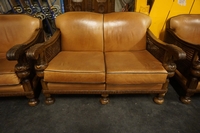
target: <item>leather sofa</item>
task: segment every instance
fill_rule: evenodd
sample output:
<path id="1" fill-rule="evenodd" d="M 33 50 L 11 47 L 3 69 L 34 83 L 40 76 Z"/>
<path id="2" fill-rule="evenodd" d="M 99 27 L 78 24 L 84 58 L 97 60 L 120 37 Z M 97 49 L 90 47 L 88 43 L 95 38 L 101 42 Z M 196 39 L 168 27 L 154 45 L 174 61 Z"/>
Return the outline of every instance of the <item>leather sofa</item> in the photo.
<path id="1" fill-rule="evenodd" d="M 172 17 L 167 22 L 165 40 L 166 42 L 171 43 L 183 49 L 186 53 L 186 59 L 182 60 L 176 62 L 177 66 L 177 68 L 175 76 L 174 76 L 176 81 L 181 85 L 180 88 L 176 88 L 180 95 L 180 99 L 183 103 L 188 104 L 191 102 L 191 96 L 195 94 L 196 93 L 200 93 L 200 62 L 199 58 L 200 52 L 200 14 L 183 14 Z"/>
<path id="2" fill-rule="evenodd" d="M 39 79 L 36 75 L 34 69 L 33 62 L 34 61 L 26 58 L 26 52 L 33 44 L 44 42 L 44 37 L 42 27 L 42 22 L 38 19 L 28 15 L 22 14 L 2 14 L 0 17 L 0 97 L 15 96 L 26 96 L 29 100 L 29 105 L 34 106 L 38 104 L 38 100 L 36 96 L 36 92 L 39 92 L 38 87 L 37 89 Z"/>
<path id="3" fill-rule="evenodd" d="M 103 14 L 88 12 L 67 12 L 57 17 L 55 21 L 57 29 L 53 36 L 49 40 L 44 43 L 36 44 L 27 51 L 27 57 L 36 60 L 35 69 L 38 76 L 41 77 L 42 89 L 46 99 L 45 101 L 48 105 L 54 103 L 54 99 L 51 94 L 101 94 L 101 103 L 106 105 L 109 101 L 108 96 L 111 94 L 130 94 L 139 93 L 144 94 L 148 93 L 157 94 L 153 100 L 158 104 L 162 104 L 164 101 L 164 95 L 166 94 L 169 81 L 169 78 L 173 76 L 176 69 L 175 60 L 184 59 L 185 57 L 185 52 L 177 46 L 165 43 L 155 37 L 148 28 L 151 23 L 150 17 L 142 13 L 130 12 L 123 12 Z"/>

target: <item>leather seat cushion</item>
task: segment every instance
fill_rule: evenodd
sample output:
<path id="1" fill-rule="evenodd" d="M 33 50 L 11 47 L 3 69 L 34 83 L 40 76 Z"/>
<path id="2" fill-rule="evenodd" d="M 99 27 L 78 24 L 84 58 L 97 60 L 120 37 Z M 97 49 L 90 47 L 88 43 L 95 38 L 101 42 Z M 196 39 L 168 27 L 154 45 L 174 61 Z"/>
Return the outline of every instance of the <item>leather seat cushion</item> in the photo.
<path id="1" fill-rule="evenodd" d="M 167 76 L 167 71 L 163 68 L 162 64 L 147 51 L 143 50 L 144 51 L 124 52 L 107 52 L 105 53 L 106 65 L 107 72 L 106 79 L 106 83 L 111 84 L 158 84 L 165 83 Z"/>
<path id="2" fill-rule="evenodd" d="M 105 83 L 105 70 L 104 57 L 103 52 L 74 52 L 66 51 L 62 51 L 53 59 L 52 60 L 47 67 L 44 72 L 44 81 L 49 82 L 72 83 Z"/>
<path id="3" fill-rule="evenodd" d="M 5 58 L 0 58 L 1 65 L 0 66 L 0 85 L 15 85 L 20 83 L 20 79 L 17 76 L 14 70 L 15 66 L 18 63 L 15 61 L 9 61 Z"/>

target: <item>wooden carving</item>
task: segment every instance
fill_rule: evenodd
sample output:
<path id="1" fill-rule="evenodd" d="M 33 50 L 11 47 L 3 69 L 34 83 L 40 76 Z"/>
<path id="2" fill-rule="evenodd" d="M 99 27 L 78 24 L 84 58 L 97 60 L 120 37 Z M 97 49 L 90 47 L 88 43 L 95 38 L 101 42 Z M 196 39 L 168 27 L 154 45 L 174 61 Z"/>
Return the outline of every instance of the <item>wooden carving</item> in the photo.
<path id="1" fill-rule="evenodd" d="M 73 11 L 85 11 L 101 13 L 105 13 L 114 12 L 115 10 L 115 0 L 65 0 L 65 10 L 66 12 Z"/>

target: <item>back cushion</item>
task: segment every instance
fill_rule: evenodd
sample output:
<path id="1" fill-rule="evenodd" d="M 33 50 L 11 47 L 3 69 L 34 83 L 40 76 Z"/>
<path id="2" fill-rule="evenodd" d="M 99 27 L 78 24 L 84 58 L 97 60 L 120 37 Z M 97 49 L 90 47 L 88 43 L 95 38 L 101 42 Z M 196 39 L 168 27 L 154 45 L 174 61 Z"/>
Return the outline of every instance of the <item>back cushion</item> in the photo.
<path id="1" fill-rule="evenodd" d="M 150 17 L 146 15 L 141 13 L 131 12 L 122 12 L 118 13 L 114 13 L 106 14 L 104 16 L 104 33 L 105 47 L 105 51 L 128 51 L 141 50 L 146 49 L 146 33 L 147 29 L 150 25 L 151 21 Z"/>
<path id="2" fill-rule="evenodd" d="M 5 53 L 13 46 L 17 44 L 23 44 L 31 40 L 32 35 L 36 30 L 37 29 L 41 28 L 42 25 L 40 20 L 37 18 L 23 14 L 12 14 L 14 15 L 8 14 L 10 15 L 0 15 L 0 53 Z"/>
<path id="3" fill-rule="evenodd" d="M 66 13 L 61 15 L 56 18 L 56 27 L 60 29 L 61 33 L 61 47 L 63 51 L 103 51 L 103 16 L 104 15 L 90 12 L 68 12 Z"/>
<path id="4" fill-rule="evenodd" d="M 181 38 L 182 39 L 188 42 L 195 44 L 200 44 L 200 14 L 182 14 L 184 15 L 180 15 L 173 17 L 170 19 L 169 28 L 173 30 L 175 34 Z"/>

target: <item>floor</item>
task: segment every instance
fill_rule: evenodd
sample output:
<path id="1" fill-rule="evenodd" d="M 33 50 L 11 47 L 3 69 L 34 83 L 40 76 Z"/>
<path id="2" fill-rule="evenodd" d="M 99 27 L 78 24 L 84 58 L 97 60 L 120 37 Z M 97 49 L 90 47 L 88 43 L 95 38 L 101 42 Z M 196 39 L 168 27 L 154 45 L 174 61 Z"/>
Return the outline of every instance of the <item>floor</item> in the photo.
<path id="1" fill-rule="evenodd" d="M 170 83 L 168 92 L 166 95 L 164 104 L 160 105 L 155 104 L 152 99 L 154 95 L 148 94 L 120 95 L 110 95 L 110 103 L 106 105 L 101 105 L 99 101 L 100 95 L 55 95 L 56 102 L 52 105 L 44 105 L 44 96 L 41 94 L 39 98 L 41 103 L 35 107 L 29 107 L 27 104 L 27 99 L 23 97 L 18 97 L 0 98 L 0 133 L 162 133 L 200 133 L 200 96 L 198 93 L 192 97 L 192 103 L 188 105 L 183 104 L 179 101 L 179 97 L 172 85 Z"/>

